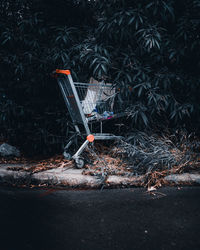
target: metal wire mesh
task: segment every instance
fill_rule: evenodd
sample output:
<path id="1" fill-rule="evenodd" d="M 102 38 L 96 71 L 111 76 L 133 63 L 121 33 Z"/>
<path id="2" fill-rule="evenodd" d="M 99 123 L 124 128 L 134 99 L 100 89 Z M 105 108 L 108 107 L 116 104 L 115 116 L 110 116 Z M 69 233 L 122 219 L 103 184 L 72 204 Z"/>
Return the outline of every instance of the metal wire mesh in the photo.
<path id="1" fill-rule="evenodd" d="M 81 103 L 84 114 L 90 119 L 88 120 L 103 119 L 110 119 L 117 116 L 121 115 L 121 116 L 125 115 L 124 110 L 124 104 L 118 97 L 119 91 L 110 84 L 104 84 L 100 83 L 96 84 L 88 83 L 74 83 Z"/>

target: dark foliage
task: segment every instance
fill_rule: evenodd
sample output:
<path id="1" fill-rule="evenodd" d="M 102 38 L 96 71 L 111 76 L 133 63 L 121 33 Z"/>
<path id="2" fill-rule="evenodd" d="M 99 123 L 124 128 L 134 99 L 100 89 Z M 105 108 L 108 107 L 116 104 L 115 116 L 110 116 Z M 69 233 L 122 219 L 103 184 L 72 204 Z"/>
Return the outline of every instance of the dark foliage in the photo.
<path id="1" fill-rule="evenodd" d="M 88 81 L 91 76 L 111 82 L 119 87 L 125 93 L 131 97 L 131 105 L 128 111 L 132 120 L 132 126 L 140 129 L 160 127 L 168 127 L 172 128 L 185 127 L 189 130 L 199 132 L 200 116 L 200 49 L 200 0 L 194 0 L 153 0 L 149 1 L 139 0 L 134 1 L 128 0 L 82 0 L 60 1 L 40 0 L 35 1 L 27 0 L 6 1 L 1 0 L 0 7 L 0 54 L 1 58 L 0 67 L 1 71 L 0 80 L 0 132 L 1 136 L 31 153 L 49 153 L 59 151 L 71 129 L 70 120 L 55 81 L 51 76 L 51 72 L 57 68 L 71 69 L 74 80 Z"/>

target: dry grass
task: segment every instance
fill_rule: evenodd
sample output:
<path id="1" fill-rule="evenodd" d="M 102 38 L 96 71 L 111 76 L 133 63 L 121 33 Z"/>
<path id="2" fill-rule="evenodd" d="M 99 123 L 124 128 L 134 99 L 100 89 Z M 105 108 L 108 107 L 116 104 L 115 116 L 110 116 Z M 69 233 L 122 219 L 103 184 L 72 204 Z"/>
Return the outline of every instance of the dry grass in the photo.
<path id="1" fill-rule="evenodd" d="M 95 143 L 95 147 L 89 147 L 84 154 L 86 159 L 90 159 L 90 162 L 86 163 L 83 174 L 96 176 L 106 181 L 107 177 L 111 175 L 124 176 L 145 175 L 145 181 L 144 185 L 149 188 L 153 187 L 157 188 L 169 184 L 165 181 L 164 177 L 170 174 L 179 174 L 187 172 L 200 172 L 200 159 L 198 150 L 191 149 L 190 143 L 186 143 L 184 142 L 178 147 L 167 138 L 152 136 L 148 136 L 143 134 L 137 136 L 137 141 L 122 141 L 120 144 L 116 145 L 107 146 L 102 143 Z M 43 160 L 33 160 L 22 158 L 17 158 L 10 160 L 5 159 L 1 162 L 5 164 L 11 163 L 14 164 L 24 163 L 25 166 L 19 167 L 9 167 L 9 169 L 17 171 L 21 170 L 26 171 L 31 173 L 35 173 L 61 167 L 64 168 L 71 168 L 75 167 L 74 162 L 66 160 L 60 155 Z"/>

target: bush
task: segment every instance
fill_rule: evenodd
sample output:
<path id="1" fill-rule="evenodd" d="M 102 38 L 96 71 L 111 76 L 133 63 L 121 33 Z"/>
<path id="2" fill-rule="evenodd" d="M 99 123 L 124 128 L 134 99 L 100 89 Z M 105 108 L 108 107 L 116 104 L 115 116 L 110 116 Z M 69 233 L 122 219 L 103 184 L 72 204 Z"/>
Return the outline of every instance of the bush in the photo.
<path id="1" fill-rule="evenodd" d="M 17 1 L 3 1 L 1 3 L 0 29 L 1 33 L 0 40 L 1 45 L 0 52 L 1 59 L 0 93 L 4 97 L 1 101 L 0 129 L 5 138 L 21 145 L 30 152 L 45 153 L 55 152 L 60 150 L 70 129 L 70 120 L 55 80 L 51 78 L 51 72 L 57 68 L 71 69 L 74 80 L 88 81 L 91 76 L 111 82 L 120 88 L 122 92 L 130 96 L 130 107 L 128 111 L 132 121 L 132 126 L 142 129 L 148 127 L 167 126 L 172 128 L 185 127 L 189 130 L 199 132 L 200 102 L 199 58 L 200 54 L 199 48 L 200 42 L 199 34 L 200 28 L 200 21 L 198 17 L 200 9 L 200 0 L 184 1 L 167 0 L 135 1 L 124 0 L 70 1 L 33 1 L 29 0 Z"/>

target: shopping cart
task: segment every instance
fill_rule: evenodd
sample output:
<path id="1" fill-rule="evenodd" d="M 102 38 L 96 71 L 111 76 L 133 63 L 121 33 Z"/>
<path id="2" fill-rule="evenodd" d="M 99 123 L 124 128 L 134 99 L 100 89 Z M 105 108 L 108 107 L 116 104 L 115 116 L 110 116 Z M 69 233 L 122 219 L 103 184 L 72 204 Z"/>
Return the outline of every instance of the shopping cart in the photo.
<path id="1" fill-rule="evenodd" d="M 122 101 L 119 90 L 110 84 L 100 83 L 94 80 L 94 79 L 89 82 L 91 83 L 85 83 L 73 82 L 70 71 L 68 70 L 61 70 L 57 69 L 55 72 L 57 76 L 58 83 L 60 88 L 73 123 L 74 127 L 76 131 L 69 139 L 64 149 L 64 157 L 67 159 L 74 159 L 77 168 L 82 168 L 85 163 L 84 158 L 80 156 L 88 144 L 94 142 L 94 140 L 117 140 L 122 138 L 121 136 L 117 136 L 113 134 L 107 133 L 103 133 L 103 127 L 104 121 L 109 120 L 114 118 L 118 118 L 126 115 L 125 110 L 125 102 Z M 84 138 L 84 142 L 72 156 L 70 153 L 70 148 L 75 142 L 80 137 Z M 99 133 L 92 133 L 92 124 L 99 122 Z"/>

